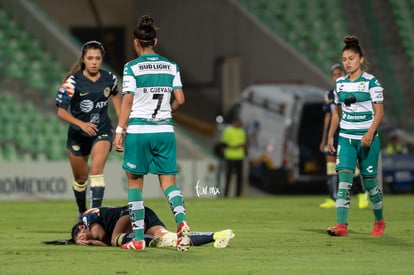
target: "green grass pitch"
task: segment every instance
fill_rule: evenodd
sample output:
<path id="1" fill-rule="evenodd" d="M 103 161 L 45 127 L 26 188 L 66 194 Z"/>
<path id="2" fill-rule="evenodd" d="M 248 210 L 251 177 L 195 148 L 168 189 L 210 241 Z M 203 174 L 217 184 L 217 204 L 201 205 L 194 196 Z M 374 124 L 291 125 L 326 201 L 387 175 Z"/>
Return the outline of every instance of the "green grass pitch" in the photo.
<path id="1" fill-rule="evenodd" d="M 223 249 L 216 249 L 211 244 L 199 247 L 193 247 L 187 252 L 179 252 L 171 248 L 148 248 L 144 251 L 129 251 L 111 247 L 89 247 L 70 245 L 44 245 L 42 241 L 69 238 L 69 231 L 76 219 L 75 201 L 0 202 L 1 223 L 0 230 L 0 274 L 175 274 L 414 274 L 414 195 L 386 195 L 384 201 L 387 226 L 383 237 L 370 237 L 373 221 L 372 209 L 357 209 L 356 197 L 352 197 L 349 219 L 349 237 L 330 237 L 325 232 L 326 227 L 336 224 L 335 209 L 320 209 L 319 205 L 325 197 L 321 196 L 278 196 L 262 198 L 224 199 L 186 199 L 188 221 L 193 231 L 214 231 L 230 228 L 237 234 L 228 247 Z M 172 231 L 176 228 L 166 200 L 146 200 L 146 204 L 157 211 L 159 216 Z M 105 201 L 105 206 L 126 204 L 126 201 Z"/>

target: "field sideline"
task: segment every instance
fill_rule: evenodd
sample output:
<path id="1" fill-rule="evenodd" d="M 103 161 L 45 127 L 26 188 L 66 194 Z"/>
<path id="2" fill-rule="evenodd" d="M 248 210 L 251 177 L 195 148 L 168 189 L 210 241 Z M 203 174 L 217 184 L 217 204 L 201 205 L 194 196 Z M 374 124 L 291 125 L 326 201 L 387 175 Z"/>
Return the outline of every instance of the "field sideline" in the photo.
<path id="1" fill-rule="evenodd" d="M 178 252 L 171 248 L 149 248 L 142 252 L 128 251 L 110 247 L 84 247 L 72 245 L 44 245 L 41 241 L 69 238 L 70 229 L 76 219 L 75 201 L 0 202 L 0 208 L 2 224 L 0 228 L 0 274 L 7 274 L 191 274 L 369 274 L 414 274 L 414 267 L 412 261 L 414 253 L 414 212 L 413 207 L 414 195 L 385 195 L 385 215 L 387 226 L 384 237 L 376 238 L 370 236 L 373 220 L 372 210 L 359 210 L 354 203 L 351 207 L 349 221 L 350 235 L 344 238 L 330 237 L 325 232 L 325 228 L 336 223 L 335 209 L 320 209 L 319 205 L 325 196 L 278 196 L 263 198 L 221 199 L 186 199 L 188 220 L 193 231 L 215 231 L 228 228 L 234 229 L 236 236 L 226 249 L 214 249 L 212 244 L 199 247 L 192 247 L 189 252 Z M 169 228 L 175 228 L 166 200 L 147 200 L 146 204 L 156 211 Z M 104 205 L 122 205 L 127 201 L 106 201 Z"/>

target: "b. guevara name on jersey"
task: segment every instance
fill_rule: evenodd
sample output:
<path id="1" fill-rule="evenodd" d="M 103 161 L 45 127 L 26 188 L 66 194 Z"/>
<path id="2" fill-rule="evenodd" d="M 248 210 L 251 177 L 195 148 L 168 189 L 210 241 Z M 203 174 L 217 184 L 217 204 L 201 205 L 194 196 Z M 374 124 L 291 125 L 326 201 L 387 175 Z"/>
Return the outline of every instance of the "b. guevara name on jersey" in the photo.
<path id="1" fill-rule="evenodd" d="M 382 103 L 384 99 L 383 94 L 383 88 L 377 78 L 370 74 L 365 72 L 363 72 L 359 78 L 354 81 L 351 81 L 348 76 L 339 78 L 336 82 L 334 93 L 335 95 L 335 103 L 341 105 L 342 111 L 340 125 L 341 129 L 339 135 L 345 137 L 355 139 L 361 139 L 362 137 L 367 131 L 372 123 L 375 112 L 374 109 L 373 104 L 378 103 Z"/>
<path id="2" fill-rule="evenodd" d="M 128 128 L 128 132 L 142 131 L 143 127 L 138 125 L 148 125 L 157 124 L 157 128 L 163 128 L 168 131 L 167 125 L 172 125 L 171 102 L 171 95 L 174 90 L 182 88 L 182 84 L 178 65 L 164 57 L 157 54 L 145 54 L 136 59 L 131 61 L 124 66 L 123 81 L 123 93 L 130 93 L 134 96 Z"/>
<path id="3" fill-rule="evenodd" d="M 107 127 L 112 124 L 111 123 L 107 110 L 108 107 L 109 97 L 118 93 L 118 84 L 116 76 L 109 72 L 104 70 L 100 70 L 100 77 L 95 83 L 83 75 L 82 70 L 80 70 L 67 79 L 60 88 L 56 98 L 56 106 L 66 109 L 70 107 L 70 111 L 73 116 L 85 122 L 90 122 L 98 125 L 98 128 Z"/>

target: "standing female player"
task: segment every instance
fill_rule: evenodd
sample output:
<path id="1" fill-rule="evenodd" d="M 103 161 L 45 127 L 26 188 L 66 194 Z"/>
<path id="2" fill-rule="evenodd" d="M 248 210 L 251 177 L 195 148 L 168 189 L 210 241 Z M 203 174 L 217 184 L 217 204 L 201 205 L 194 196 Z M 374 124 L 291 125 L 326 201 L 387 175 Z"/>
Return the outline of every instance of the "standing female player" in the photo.
<path id="1" fill-rule="evenodd" d="M 323 109 L 325 113 L 324 120 L 322 138 L 320 145 L 320 150 L 326 154 L 326 159 L 327 185 L 330 198 L 326 199 L 324 203 L 320 204 L 320 208 L 329 208 L 336 207 L 336 200 L 338 180 L 336 170 L 336 154 L 328 151 L 327 144 L 327 140 L 331 118 L 331 116 L 335 109 L 334 89 L 333 88 L 327 92 L 325 96 L 325 102 Z M 352 186 L 356 189 L 358 200 L 358 206 L 360 209 L 367 208 L 369 205 L 368 197 L 360 174 L 359 167 L 357 166 L 354 173 L 354 183 L 357 184 Z M 331 68 L 331 78 L 335 84 L 338 78 L 345 76 L 345 71 L 341 64 L 334 64 Z M 334 145 L 337 145 L 339 130 L 338 128 L 334 136 Z"/>
<path id="2" fill-rule="evenodd" d="M 117 115 L 119 117 L 121 101 L 118 91 L 117 78 L 110 72 L 101 69 L 105 52 L 102 44 L 97 41 L 89 41 L 82 46 L 82 52 L 80 57 L 66 76 L 56 98 L 57 116 L 64 121 L 70 124 L 68 131 L 66 147 L 74 178 L 73 188 L 80 216 L 86 209 L 86 193 L 88 176 L 90 173 L 90 208 L 101 207 L 104 194 L 105 187 L 104 174 L 104 167 L 111 149 L 113 137 L 112 125 L 108 113 L 108 100 L 110 95 Z M 91 155 L 91 163 L 88 169 L 88 163 L 89 155 Z"/>
<path id="3" fill-rule="evenodd" d="M 115 150 L 123 151 L 123 134 L 126 130 L 123 168 L 126 172 L 128 180 L 128 202 L 132 227 L 136 237 L 128 243 L 121 246 L 121 248 L 141 250 L 145 249 L 144 232 L 144 206 L 142 192 L 144 181 L 144 175 L 150 173 L 158 175 L 161 187 L 169 203 L 177 225 L 177 250 L 187 251 L 190 245 L 190 229 L 186 221 L 186 216 L 182 192 L 176 184 L 177 165 L 176 160 L 176 145 L 172 115 L 172 111 L 177 109 L 185 100 L 178 66 L 173 62 L 155 53 L 154 49 L 157 44 L 157 29 L 154 25 L 152 17 L 142 15 L 134 32 L 133 46 L 139 57 L 131 61 L 124 66 L 123 79 L 123 95 L 121 112 L 114 142 Z M 172 93 L 175 100 L 170 101 Z"/>
<path id="4" fill-rule="evenodd" d="M 371 236 L 382 236 L 385 228 L 385 224 L 383 216 L 383 197 L 376 181 L 380 144 L 377 129 L 383 117 L 383 89 L 377 79 L 372 75 L 366 72 L 366 60 L 358 38 L 354 36 L 345 36 L 344 41 L 345 45 L 342 51 L 342 63 L 348 75 L 337 79 L 334 92 L 336 107 L 333 113 L 328 138 L 328 151 L 337 153 L 337 160 L 336 169 L 338 173 L 339 183 L 336 203 L 338 224 L 327 229 L 328 234 L 335 236 L 347 236 L 348 212 L 350 205 L 349 191 L 352 185 L 354 171 L 358 161 L 365 188 L 369 193 L 375 219 Z M 334 144 L 334 135 L 339 125 L 338 147 L 336 151 Z"/>

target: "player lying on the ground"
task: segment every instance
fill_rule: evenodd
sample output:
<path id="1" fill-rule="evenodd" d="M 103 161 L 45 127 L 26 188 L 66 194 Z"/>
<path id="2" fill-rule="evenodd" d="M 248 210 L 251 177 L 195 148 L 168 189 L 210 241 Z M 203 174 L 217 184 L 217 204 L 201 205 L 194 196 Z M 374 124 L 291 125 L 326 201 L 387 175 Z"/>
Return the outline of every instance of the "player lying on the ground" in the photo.
<path id="1" fill-rule="evenodd" d="M 107 207 L 93 208 L 86 211 L 82 214 L 81 221 L 72 228 L 72 239 L 75 244 L 84 245 L 111 246 L 119 246 L 130 241 L 134 238 L 130 220 L 128 206 L 121 207 Z M 148 247 L 176 247 L 177 234 L 167 230 L 165 225 L 157 216 L 152 209 L 145 207 L 145 219 L 144 223 L 145 231 L 145 238 Z M 191 245 L 196 246 L 214 242 L 214 247 L 219 248 L 223 248 L 227 246 L 231 238 L 235 236 L 231 229 L 215 232 L 191 232 L 190 238 L 191 240 Z"/>

